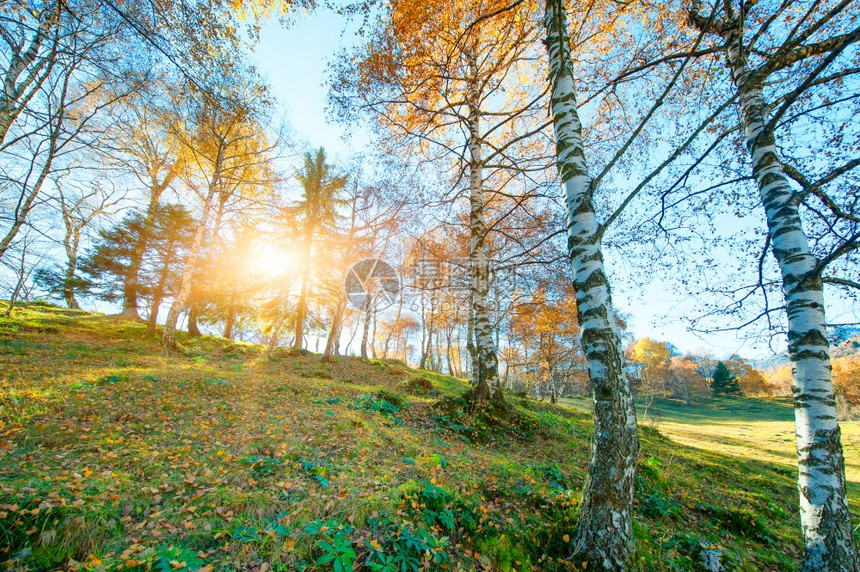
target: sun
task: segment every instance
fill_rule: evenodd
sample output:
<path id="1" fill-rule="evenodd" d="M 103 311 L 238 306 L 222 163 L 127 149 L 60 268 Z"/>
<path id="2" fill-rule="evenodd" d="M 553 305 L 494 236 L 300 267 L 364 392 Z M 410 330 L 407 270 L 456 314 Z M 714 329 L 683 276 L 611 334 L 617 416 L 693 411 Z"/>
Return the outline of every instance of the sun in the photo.
<path id="1" fill-rule="evenodd" d="M 258 272 L 274 277 L 282 276 L 292 271 L 297 263 L 293 254 L 269 245 L 262 245 L 257 251 L 253 260 L 253 265 Z"/>

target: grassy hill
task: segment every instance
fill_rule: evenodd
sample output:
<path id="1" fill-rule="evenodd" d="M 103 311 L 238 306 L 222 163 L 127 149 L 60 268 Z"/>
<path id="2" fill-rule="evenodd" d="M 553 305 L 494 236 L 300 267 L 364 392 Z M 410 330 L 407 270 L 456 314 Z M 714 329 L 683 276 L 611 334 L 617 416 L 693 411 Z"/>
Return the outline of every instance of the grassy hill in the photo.
<path id="1" fill-rule="evenodd" d="M 735 457 L 781 464 L 789 468 L 796 466 L 797 458 L 793 406 L 790 397 L 767 400 L 739 398 L 710 398 L 688 407 L 680 400 L 657 398 L 648 406 L 644 400 L 636 402 L 640 424 L 654 428 L 677 443 L 708 451 L 719 451 Z M 844 421 L 841 425 L 849 492 L 856 498 L 860 497 L 860 424 Z M 583 412 L 590 411 L 590 399 L 562 399 L 563 403 Z"/>
<path id="2" fill-rule="evenodd" d="M 182 354 L 163 356 L 156 340 L 144 338 L 144 326 L 99 315 L 33 304 L 0 321 L 0 559 L 7 570 L 339 570 L 340 564 L 371 570 L 574 570 L 569 558 L 592 428 L 585 402 L 555 405 L 511 398 L 509 409 L 465 414 L 464 381 L 411 369 L 398 362 L 346 357 L 324 364 L 317 355 L 284 351 L 269 361 L 260 347 L 208 337 L 180 340 Z M 773 442 L 769 424 L 750 440 L 725 427 L 723 437 L 741 440 L 751 453 L 728 450 L 702 427 L 736 422 L 740 405 L 757 408 L 761 423 L 790 423 L 785 405 L 747 401 L 719 414 L 720 404 L 685 411 L 686 417 L 643 427 L 636 507 L 639 564 L 646 570 L 695 570 L 702 549 L 719 549 L 729 570 L 792 570 L 800 551 L 794 470 L 781 445 L 772 459 L 751 447 L 758 437 Z M 849 459 L 859 448 L 854 432 Z M 684 427 L 697 427 L 703 435 L 687 433 Z"/>

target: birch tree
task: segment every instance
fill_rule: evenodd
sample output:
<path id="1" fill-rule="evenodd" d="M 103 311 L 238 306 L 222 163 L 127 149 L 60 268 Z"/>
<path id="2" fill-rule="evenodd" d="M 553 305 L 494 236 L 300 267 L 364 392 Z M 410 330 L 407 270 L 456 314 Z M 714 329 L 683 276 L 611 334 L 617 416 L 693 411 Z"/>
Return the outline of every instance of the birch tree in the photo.
<path id="1" fill-rule="evenodd" d="M 13 2 L 0 17 L 0 38 L 7 49 L 8 58 L 2 71 L 3 92 L 0 96 L 0 146 L 5 147 L 6 138 L 14 122 L 24 111 L 51 75 L 53 68 L 57 61 L 57 53 L 66 34 L 61 31 L 60 21 L 63 16 L 62 2 L 49 3 L 41 9 L 30 10 L 23 3 Z"/>
<path id="2" fill-rule="evenodd" d="M 35 9 L 14 1 L 0 17 L 0 40 L 9 49 L 0 51 L 0 67 L 4 91 L 0 98 L 0 158 L 3 186 L 0 201 L 4 208 L 0 241 L 0 260 L 8 249 L 32 212 L 40 203 L 40 195 L 61 159 L 73 155 L 90 134 L 94 119 L 134 89 L 134 84 L 121 81 L 128 54 L 120 46 L 126 45 L 122 25 L 104 15 L 98 7 L 84 2 L 50 2 Z"/>
<path id="3" fill-rule="evenodd" d="M 717 16 L 708 18 L 701 0 L 690 3 L 689 16 L 692 26 L 717 38 L 737 101 L 748 159 L 766 219 L 768 243 L 779 268 L 788 322 L 788 346 L 792 364 L 792 389 L 795 403 L 801 523 L 805 546 L 801 567 L 805 570 L 859 570 L 860 565 L 848 508 L 840 430 L 837 421 L 827 337 L 822 272 L 834 260 L 857 248 L 860 237 L 856 229 L 843 236 L 841 243 L 821 257 L 817 258 L 808 238 L 800 208 L 803 199 L 816 191 L 832 215 L 846 214 L 825 192 L 826 184 L 859 164 L 854 156 L 845 163 L 829 163 L 829 171 L 816 183 L 801 184 L 800 191 L 793 190 L 780 147 L 780 135 L 790 143 L 792 120 L 809 121 L 813 116 L 809 106 L 796 105 L 826 83 L 841 83 L 856 70 L 856 57 L 849 56 L 849 48 L 860 40 L 860 28 L 856 27 L 858 12 L 851 2 L 799 2 L 765 3 L 756 7 L 725 1 L 710 9 Z M 829 93 L 821 104 L 831 114 L 839 112 L 833 105 L 842 98 Z M 827 155 L 825 160 L 840 157 L 838 152 Z M 779 85 L 778 89 L 766 90 L 768 84 Z M 848 101 L 857 96 L 847 93 Z"/>
<path id="4" fill-rule="evenodd" d="M 669 112 L 664 104 L 683 95 L 677 88 L 685 69 L 699 51 L 703 34 L 690 38 L 678 32 L 681 23 L 678 6 L 667 4 L 596 2 L 584 6 L 576 5 L 575 37 L 571 38 L 564 0 L 547 0 L 544 13 L 545 43 L 549 60 L 553 125 L 556 139 L 557 161 L 567 214 L 568 255 L 573 269 L 577 313 L 592 392 L 595 433 L 582 499 L 582 506 L 573 543 L 575 560 L 607 570 L 627 569 L 634 550 L 632 507 L 639 445 L 636 415 L 630 384 L 624 369 L 622 341 L 603 255 L 603 242 L 608 231 L 614 228 L 676 158 L 685 151 L 713 119 L 708 118 L 673 137 L 666 159 L 654 153 L 654 139 L 661 135 L 659 126 Z M 587 93 L 590 124 L 584 128 L 578 89 Z"/>
<path id="5" fill-rule="evenodd" d="M 575 540 L 577 554 L 586 561 L 591 561 L 605 569 L 624 569 L 632 551 L 632 503 L 639 446 L 634 399 L 624 369 L 621 337 L 616 325 L 610 287 L 604 267 L 600 241 L 600 230 L 593 202 L 592 180 L 589 175 L 575 90 L 573 61 L 571 57 L 567 18 L 563 0 L 547 0 L 545 17 L 546 45 L 549 54 L 553 120 L 558 154 L 558 166 L 566 199 L 569 254 L 574 274 L 577 314 L 594 397 L 595 434 Z"/>
<path id="6" fill-rule="evenodd" d="M 481 19 L 483 14 L 496 12 L 505 5 L 500 2 L 469 1 L 456 3 L 401 1 L 387 3 L 371 34 L 371 39 L 352 56 L 345 54 L 332 82 L 332 100 L 345 120 L 360 112 L 370 117 L 389 151 L 406 154 L 413 150 L 448 173 L 455 189 L 445 197 L 447 201 L 462 196 L 468 203 L 468 214 L 471 336 L 474 341 L 475 402 L 500 399 L 498 366 L 489 301 L 491 285 L 488 234 L 493 222 L 487 219 L 487 201 L 504 186 L 497 177 L 500 173 L 542 171 L 544 155 L 536 144 L 546 124 L 538 103 L 546 91 L 517 80 L 529 73 L 534 62 L 533 42 L 538 29 L 530 15 L 531 3 L 514 3 L 513 11 L 498 19 Z M 425 345 L 424 364 L 432 350 Z M 460 195 L 461 181 L 466 188 Z"/>
<path id="7" fill-rule="evenodd" d="M 58 180 L 55 185 L 56 189 L 56 202 L 64 227 L 63 246 L 68 261 L 62 277 L 61 296 L 70 309 L 80 309 L 75 293 L 78 258 L 82 235 L 97 217 L 113 214 L 119 205 L 125 198 L 125 194 L 114 187 L 96 180 L 91 182 L 89 188 L 78 190 Z"/>

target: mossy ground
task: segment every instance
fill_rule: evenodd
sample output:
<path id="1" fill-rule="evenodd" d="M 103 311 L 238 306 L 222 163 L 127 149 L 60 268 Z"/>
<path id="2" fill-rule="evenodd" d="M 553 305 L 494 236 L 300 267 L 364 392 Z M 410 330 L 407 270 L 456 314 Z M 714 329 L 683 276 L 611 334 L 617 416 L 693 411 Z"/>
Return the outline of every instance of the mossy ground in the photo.
<path id="1" fill-rule="evenodd" d="M 261 347 L 206 337 L 180 340 L 181 353 L 163 356 L 156 339 L 146 339 L 141 324 L 41 305 L 31 305 L 0 321 L 0 562 L 9 570 L 87 569 L 92 570 L 328 570 L 348 562 L 357 569 L 563 570 L 572 568 L 569 557 L 592 428 L 588 415 L 575 403 L 557 406 L 512 397 L 506 410 L 470 412 L 460 397 L 467 387 L 462 380 L 410 369 L 396 361 L 341 358 L 326 364 L 317 355 L 279 352 L 270 361 Z M 647 426 L 642 429 L 642 451 L 636 505 L 637 562 L 645 570 L 693 570 L 700 541 L 719 546 L 729 567 L 741 570 L 792 570 L 801 550 L 796 512 L 795 470 L 788 464 L 683 445 Z"/>

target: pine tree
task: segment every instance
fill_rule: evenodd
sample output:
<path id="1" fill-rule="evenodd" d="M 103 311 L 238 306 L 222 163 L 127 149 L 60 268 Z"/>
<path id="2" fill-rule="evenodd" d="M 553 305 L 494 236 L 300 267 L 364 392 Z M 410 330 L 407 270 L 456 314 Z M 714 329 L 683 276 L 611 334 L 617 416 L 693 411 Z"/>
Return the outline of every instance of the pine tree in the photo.
<path id="1" fill-rule="evenodd" d="M 717 365 L 714 371 L 711 384 L 711 390 L 715 396 L 721 395 L 728 396 L 738 396 L 742 395 L 738 379 L 731 373 L 725 363 L 720 361 Z"/>

